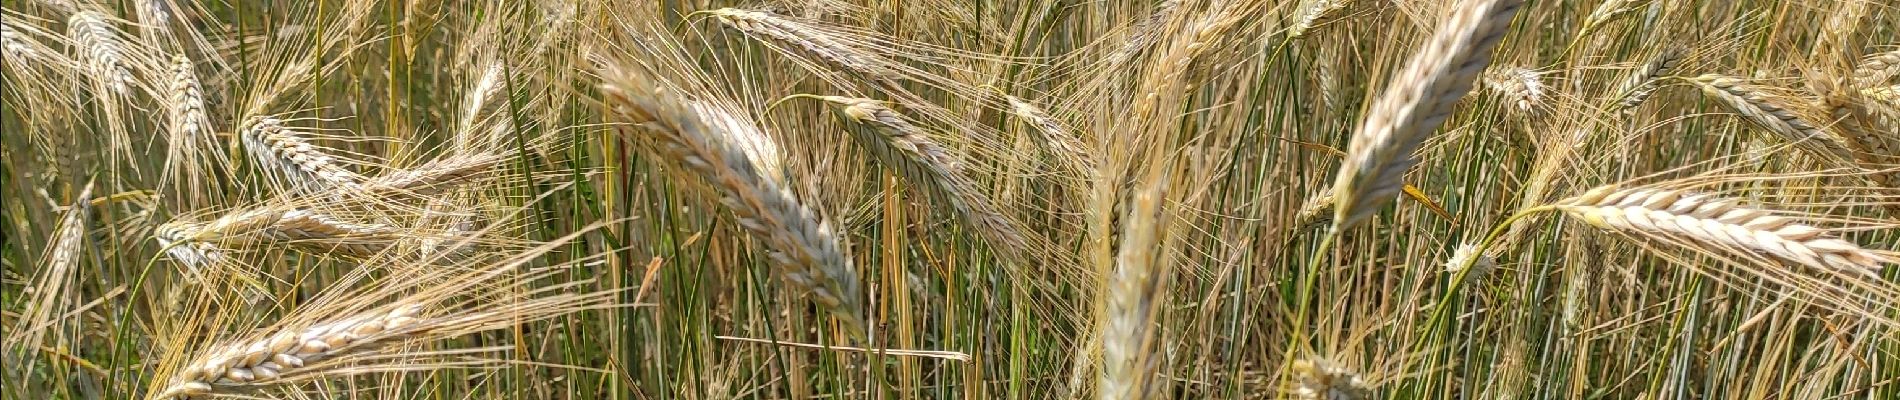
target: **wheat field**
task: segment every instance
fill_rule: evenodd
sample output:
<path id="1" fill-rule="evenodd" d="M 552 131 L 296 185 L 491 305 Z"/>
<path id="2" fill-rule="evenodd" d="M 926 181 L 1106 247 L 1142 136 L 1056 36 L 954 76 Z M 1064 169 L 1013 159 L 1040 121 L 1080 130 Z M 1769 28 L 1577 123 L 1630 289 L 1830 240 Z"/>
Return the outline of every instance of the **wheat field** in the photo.
<path id="1" fill-rule="evenodd" d="M 0 399 L 1487 399 L 1900 399 L 1900 10 L 1892 0 L 1359 0 L 566 0 L 498 1 L 4 0 L 0 73 Z"/>

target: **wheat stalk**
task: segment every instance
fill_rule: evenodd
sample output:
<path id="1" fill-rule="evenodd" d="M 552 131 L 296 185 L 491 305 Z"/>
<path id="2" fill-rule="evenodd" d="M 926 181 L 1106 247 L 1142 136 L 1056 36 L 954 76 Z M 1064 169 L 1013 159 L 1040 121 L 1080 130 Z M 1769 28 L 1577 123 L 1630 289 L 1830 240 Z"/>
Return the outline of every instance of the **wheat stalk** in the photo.
<path id="1" fill-rule="evenodd" d="M 347 188 L 356 186 L 364 178 L 345 169 L 339 164 L 339 160 L 301 138 L 296 130 L 277 118 L 266 117 L 258 119 L 247 129 L 242 132 L 242 143 L 254 160 L 267 169 L 277 171 L 283 178 L 296 187 L 316 189 L 329 188 Z"/>
<path id="2" fill-rule="evenodd" d="M 1658 81 L 1673 71 L 1680 63 L 1682 56 L 1682 51 L 1676 48 L 1671 47 L 1656 55 L 1631 74 L 1618 86 L 1614 92 L 1618 100 L 1617 105 L 1618 110 L 1627 112 L 1639 106 L 1649 98 L 1658 88 Z"/>
<path id="3" fill-rule="evenodd" d="M 733 213 L 739 225 L 754 237 L 765 243 L 778 275 L 811 298 L 844 323 L 853 334 L 864 335 L 863 304 L 857 274 L 844 250 L 844 241 L 788 191 L 761 174 L 742 147 L 735 145 L 728 133 L 702 115 L 675 89 L 665 88 L 646 74 L 607 64 L 600 73 L 603 81 L 600 87 L 614 115 L 649 132 L 656 141 L 660 155 L 673 160 L 712 184 L 723 195 L 719 202 Z"/>
<path id="4" fill-rule="evenodd" d="M 1158 389 L 1154 364 L 1156 346 L 1155 317 L 1159 305 L 1166 302 L 1169 263 L 1166 249 L 1168 214 L 1165 208 L 1168 175 L 1164 173 L 1150 173 L 1144 187 L 1134 193 L 1125 214 L 1113 272 L 1106 283 L 1106 305 L 1100 340 L 1100 347 L 1103 359 L 1102 374 L 1097 387 L 1097 398 L 1104 400 L 1143 399 L 1154 396 Z"/>
<path id="5" fill-rule="evenodd" d="M 130 95 L 129 91 L 134 79 L 128 63 L 126 44 L 109 22 L 110 18 L 96 11 L 82 10 L 71 15 L 68 20 L 69 34 L 77 47 L 81 48 L 88 66 L 95 79 L 113 92 L 121 96 Z"/>
<path id="6" fill-rule="evenodd" d="M 1817 153 L 1831 161 L 1851 163 L 1855 156 L 1839 139 L 1825 132 L 1785 107 L 1770 95 L 1753 86 L 1743 83 L 1740 79 L 1720 74 L 1706 74 L 1700 76 L 1683 79 L 1699 88 L 1756 124 L 1804 148 Z"/>
<path id="7" fill-rule="evenodd" d="M 1708 194 L 1648 188 L 1621 188 L 1610 185 L 1593 189 L 1581 195 L 1556 202 L 1554 208 L 1591 226 L 1635 235 L 1665 239 L 1679 239 L 1716 251 L 1740 252 L 1753 257 L 1767 257 L 1815 268 L 1843 271 L 1872 276 L 1882 265 L 1896 262 L 1892 257 L 1864 249 L 1855 244 L 1835 237 L 1831 232 L 1770 211 L 1743 206 L 1738 200 L 1721 198 Z"/>
<path id="8" fill-rule="evenodd" d="M 1491 51 L 1501 39 L 1522 2 L 1516 0 L 1471 0 L 1463 3 L 1418 54 L 1412 58 L 1376 102 L 1351 141 L 1347 157 L 1336 179 L 1337 205 L 1335 209 L 1334 230 L 1342 230 L 1370 218 L 1377 209 L 1391 202 L 1401 190 L 1403 173 L 1417 161 L 1413 154 L 1423 142 L 1449 115 L 1453 105 L 1470 90 L 1473 80 L 1491 61 Z"/>

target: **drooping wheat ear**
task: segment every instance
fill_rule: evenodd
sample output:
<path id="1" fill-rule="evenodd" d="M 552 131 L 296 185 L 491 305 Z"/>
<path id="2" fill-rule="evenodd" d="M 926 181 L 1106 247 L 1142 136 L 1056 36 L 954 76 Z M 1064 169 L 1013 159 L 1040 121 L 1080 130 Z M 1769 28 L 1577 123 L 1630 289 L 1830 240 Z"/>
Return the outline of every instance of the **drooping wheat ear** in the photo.
<path id="1" fill-rule="evenodd" d="M 1311 29 L 1329 22 L 1339 16 L 1340 12 L 1351 4 L 1351 0 L 1306 0 L 1301 3 L 1296 19 L 1288 29 L 1287 36 L 1291 38 L 1302 38 Z"/>
<path id="2" fill-rule="evenodd" d="M 833 40 L 829 35 L 810 33 L 804 25 L 787 20 L 772 13 L 732 8 L 724 8 L 704 12 L 726 26 L 751 36 L 790 47 L 813 57 L 835 64 L 842 69 L 863 75 L 868 79 L 888 81 L 897 78 L 897 74 L 871 55 L 862 54 L 851 47 Z"/>
<path id="3" fill-rule="evenodd" d="M 1521 4 L 1520 0 L 1468 0 L 1463 2 L 1421 51 L 1410 60 L 1373 106 L 1351 141 L 1348 154 L 1334 185 L 1338 193 L 1334 222 L 1335 230 L 1342 230 L 1369 219 L 1378 209 L 1391 202 L 1401 191 L 1403 173 L 1417 162 L 1413 154 L 1425 140 L 1450 114 L 1453 106 L 1470 90 L 1474 79 L 1491 61 L 1491 51 L 1501 39 Z"/>
<path id="4" fill-rule="evenodd" d="M 181 54 L 173 57 L 171 66 L 170 101 L 167 105 L 173 121 L 173 134 L 178 137 L 195 138 L 205 133 L 209 127 L 209 119 L 205 112 L 205 103 L 192 60 Z"/>
<path id="5" fill-rule="evenodd" d="M 263 207 L 233 211 L 206 224 L 194 225 L 187 221 L 173 221 L 176 225 L 168 230 L 184 234 L 171 239 L 195 242 L 213 243 L 217 246 L 245 246 L 257 244 L 264 239 L 287 242 L 309 252 L 361 258 L 372 256 L 387 248 L 396 237 L 394 229 L 383 225 L 354 223 L 304 209 L 272 207 Z"/>
<path id="6" fill-rule="evenodd" d="M 1593 189 L 1581 195 L 1556 202 L 1554 208 L 1591 226 L 1635 235 L 1697 246 L 1704 250 L 1742 255 L 1753 258 L 1770 258 L 1824 270 L 1835 270 L 1871 276 L 1885 264 L 1895 263 L 1892 257 L 1864 249 L 1853 243 L 1837 238 L 1831 232 L 1770 211 L 1743 206 L 1739 200 L 1720 198 L 1709 194 L 1648 188 L 1621 189 L 1614 184 Z"/>
<path id="7" fill-rule="evenodd" d="M 1482 80 L 1485 86 L 1502 98 L 1509 99 L 1519 112 L 1534 113 L 1544 100 L 1545 90 L 1540 74 L 1535 71 L 1519 67 L 1506 67 L 1485 73 Z"/>
<path id="8" fill-rule="evenodd" d="M 184 366 L 156 396 L 160 399 L 188 399 L 207 398 L 214 394 L 236 392 L 239 388 L 269 385 L 286 375 L 303 373 L 302 369 L 326 360 L 353 354 L 374 352 L 385 345 L 404 341 L 420 335 L 432 326 L 421 318 L 423 309 L 420 305 L 408 304 L 394 307 L 388 311 L 366 313 L 297 329 L 281 331 L 263 340 L 222 344 Z"/>
<path id="9" fill-rule="evenodd" d="M 93 186 L 89 182 L 74 198 L 72 204 L 54 228 L 40 269 L 34 273 L 35 277 L 27 306 L 5 338 L 8 350 L 40 348 L 44 336 L 37 333 L 49 329 L 68 312 L 63 309 L 77 304 L 60 304 L 71 299 L 72 285 L 76 278 L 75 269 L 84 248 L 84 241 L 89 219 L 91 194 Z"/>
<path id="10" fill-rule="evenodd" d="M 766 246 L 778 275 L 809 296 L 858 335 L 865 335 L 860 284 L 842 239 L 812 211 L 800 203 L 791 192 L 760 173 L 742 147 L 735 144 L 729 134 L 707 120 L 675 89 L 663 87 L 643 70 L 635 70 L 607 64 L 600 73 L 603 82 L 600 88 L 613 114 L 620 119 L 644 129 L 657 143 L 660 154 L 711 183 L 722 196 L 720 202 L 733 213 L 740 226 Z"/>
<path id="11" fill-rule="evenodd" d="M 221 262 L 224 258 L 224 252 L 214 244 L 193 239 L 198 232 L 204 229 L 203 223 L 186 220 L 174 220 L 161 225 L 154 230 L 154 237 L 158 243 L 173 259 L 186 266 L 188 271 L 195 274 L 203 269 Z"/>
<path id="12" fill-rule="evenodd" d="M 39 59 L 39 53 L 33 45 L 29 44 L 30 39 L 17 32 L 12 28 L 11 23 L 0 19 L 0 51 L 4 51 L 4 55 L 12 62 L 29 61 L 35 61 Z"/>
<path id="13" fill-rule="evenodd" d="M 1293 391 L 1296 396 L 1302 399 L 1317 400 L 1362 400 L 1372 398 L 1372 389 L 1359 374 L 1344 366 L 1329 360 L 1314 358 L 1294 360 L 1291 366 L 1292 372 L 1298 377 L 1298 385 Z"/>
<path id="14" fill-rule="evenodd" d="M 1678 48 L 1670 47 L 1658 54 L 1629 75 L 1613 92 L 1618 100 L 1617 109 L 1627 112 L 1639 106 L 1649 98 L 1658 88 L 1658 82 L 1673 71 L 1681 60 L 1683 52 Z"/>
<path id="15" fill-rule="evenodd" d="M 1779 100 L 1737 78 L 1718 74 L 1706 74 L 1700 76 L 1682 79 L 1700 88 L 1707 94 L 1717 99 L 1751 121 L 1807 150 L 1834 162 L 1852 162 L 1854 154 L 1837 137 L 1818 128 L 1781 104 Z"/>
<path id="16" fill-rule="evenodd" d="M 1900 49 L 1868 56 L 1857 65 L 1853 73 L 1852 81 L 1855 88 L 1869 88 L 1883 85 L 1896 76 L 1900 76 Z"/>
<path id="17" fill-rule="evenodd" d="M 1101 329 L 1102 374 L 1097 387 L 1097 398 L 1102 400 L 1143 399 L 1153 396 L 1159 389 L 1154 369 L 1156 348 L 1155 316 L 1159 306 L 1166 303 L 1167 288 L 1170 271 L 1166 247 L 1169 219 L 1166 209 L 1167 173 L 1151 173 L 1129 202 L 1125 215 L 1113 272 L 1106 283 L 1106 306 Z"/>
<path id="18" fill-rule="evenodd" d="M 355 173 L 344 169 L 335 158 L 301 138 L 296 130 L 277 118 L 265 117 L 258 119 L 242 133 L 242 143 L 254 160 L 266 169 L 277 171 L 292 186 L 314 189 L 352 187 L 364 179 Z"/>
<path id="19" fill-rule="evenodd" d="M 1004 95 L 1006 101 L 1010 104 L 1012 113 L 1023 119 L 1033 127 L 1030 131 L 1036 135 L 1035 139 L 1056 161 L 1059 167 L 1072 173 L 1080 174 L 1093 169 L 1092 158 L 1083 150 L 1084 146 L 1068 127 L 1040 107 L 1013 95 Z"/>
<path id="20" fill-rule="evenodd" d="M 497 103 L 496 98 L 504 95 L 503 88 L 505 70 L 501 62 L 492 62 L 486 66 L 469 91 L 463 105 L 462 112 L 456 131 L 453 135 L 454 140 L 452 148 L 459 153 L 471 153 L 485 150 L 497 143 L 481 143 L 485 137 L 480 127 L 488 113 Z"/>
<path id="21" fill-rule="evenodd" d="M 83 10 L 70 15 L 68 22 L 69 35 L 85 57 L 86 64 L 95 78 L 107 88 L 118 95 L 127 96 L 134 80 L 126 53 L 126 45 L 111 24 L 109 17 L 95 11 Z"/>
<path id="22" fill-rule="evenodd" d="M 871 152 L 880 163 L 897 172 L 907 183 L 921 189 L 935 200 L 945 204 L 1004 257 L 1021 265 L 1037 265 L 1046 261 L 1031 244 L 1032 240 L 1014 220 L 1003 214 L 962 169 L 961 156 L 931 140 L 924 129 L 913 124 L 905 117 L 875 100 L 832 96 L 817 96 L 823 100 L 841 107 L 841 114 L 873 129 L 852 131 L 852 136 L 859 145 Z"/>
<path id="23" fill-rule="evenodd" d="M 1584 23 L 1577 36 L 1586 37 L 1594 33 L 1610 22 L 1616 20 L 1648 5 L 1651 0 L 1609 0 L 1602 3 L 1587 16 Z"/>
<path id="24" fill-rule="evenodd" d="M 422 195 L 432 195 L 441 193 L 459 186 L 482 175 L 493 171 L 506 157 L 496 154 L 479 153 L 475 154 L 445 156 L 413 168 L 388 172 L 363 182 L 361 186 L 366 193 L 404 193 Z"/>

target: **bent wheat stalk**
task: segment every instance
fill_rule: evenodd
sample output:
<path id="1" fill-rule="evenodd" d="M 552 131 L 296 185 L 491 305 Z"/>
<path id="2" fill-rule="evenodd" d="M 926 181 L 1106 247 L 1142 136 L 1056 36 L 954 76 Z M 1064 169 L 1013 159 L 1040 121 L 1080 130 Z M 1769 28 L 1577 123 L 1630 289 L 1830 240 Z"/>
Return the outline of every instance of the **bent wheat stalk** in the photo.
<path id="1" fill-rule="evenodd" d="M 1380 97 L 1352 138 L 1346 159 L 1335 181 L 1337 205 L 1335 209 L 1334 231 L 1344 230 L 1370 218 L 1378 208 L 1390 203 L 1401 191 L 1403 173 L 1417 161 L 1413 154 L 1424 141 L 1450 114 L 1453 106 L 1470 90 L 1474 79 L 1491 61 L 1491 51 L 1501 39 L 1521 4 L 1520 0 L 1471 0 L 1463 3 L 1419 53 L 1406 63 L 1406 67 Z"/>
<path id="2" fill-rule="evenodd" d="M 853 335 L 864 335 L 863 304 L 857 274 L 844 250 L 843 239 L 834 234 L 828 224 L 799 202 L 790 191 L 764 176 L 730 135 L 701 114 L 674 88 L 664 87 L 639 66 L 622 66 L 609 64 L 602 67 L 600 88 L 614 116 L 651 134 L 661 154 L 705 179 L 721 193 L 720 203 L 733 213 L 739 225 L 765 245 L 778 275 L 800 290 L 845 324 Z"/>

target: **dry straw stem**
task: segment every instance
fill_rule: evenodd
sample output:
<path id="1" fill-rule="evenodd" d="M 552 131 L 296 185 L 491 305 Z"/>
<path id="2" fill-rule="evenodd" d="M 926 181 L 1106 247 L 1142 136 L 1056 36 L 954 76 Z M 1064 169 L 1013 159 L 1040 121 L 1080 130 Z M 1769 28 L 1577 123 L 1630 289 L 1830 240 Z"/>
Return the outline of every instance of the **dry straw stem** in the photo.
<path id="1" fill-rule="evenodd" d="M 315 380 L 373 373 L 427 370 L 455 367 L 500 365 L 505 361 L 479 359 L 478 354 L 504 351 L 507 347 L 421 351 L 414 346 L 483 331 L 514 327 L 575 312 L 612 307 L 617 291 L 585 292 L 591 281 L 552 282 L 568 273 L 564 267 L 525 269 L 525 264 L 597 226 L 532 249 L 495 265 L 436 265 L 424 262 L 390 260 L 390 278 L 371 282 L 368 274 L 352 273 L 320 297 L 296 309 L 271 326 L 240 337 L 214 341 L 209 346 L 195 347 L 185 359 L 160 362 L 162 384 L 148 394 L 150 399 L 199 399 L 220 396 L 238 396 L 274 388 L 290 391 L 299 390 L 288 385 Z M 592 261 L 592 256 L 575 263 Z"/>
<path id="2" fill-rule="evenodd" d="M 254 160 L 263 168 L 278 172 L 284 180 L 295 188 L 319 189 L 334 188 L 351 188 L 363 180 L 361 176 L 344 168 L 340 160 L 302 138 L 299 131 L 277 118 L 266 117 L 258 119 L 242 132 L 242 143 Z"/>
<path id="3" fill-rule="evenodd" d="M 72 298 L 75 290 L 71 287 L 76 277 L 75 270 L 83 250 L 91 203 L 90 198 L 93 185 L 89 183 L 73 199 L 72 204 L 54 228 L 40 268 L 36 272 L 28 304 L 6 336 L 4 341 L 8 350 L 25 350 L 38 348 L 43 345 L 43 336 L 37 333 L 54 325 L 56 320 L 64 318 L 61 303 Z"/>
<path id="4" fill-rule="evenodd" d="M 1783 104 L 1783 100 L 1737 78 L 1718 74 L 1706 74 L 1700 76 L 1682 79 L 1701 89 L 1705 93 L 1719 100 L 1730 108 L 1753 122 L 1791 142 L 1832 162 L 1851 164 L 1856 156 L 1837 137 L 1820 129 Z"/>
<path id="5" fill-rule="evenodd" d="M 1658 82 L 1664 77 L 1670 74 L 1679 64 L 1683 56 L 1683 52 L 1680 48 L 1670 47 L 1659 53 L 1630 74 L 1616 89 L 1613 93 L 1618 101 L 1615 108 L 1625 112 L 1629 112 L 1643 103 L 1658 89 Z"/>
<path id="6" fill-rule="evenodd" d="M 1852 79 L 1855 88 L 1865 88 L 1881 86 L 1900 74 L 1900 49 L 1867 56 L 1853 71 Z"/>
<path id="7" fill-rule="evenodd" d="M 1482 80 L 1486 88 L 1497 93 L 1501 97 L 1510 101 L 1520 113 L 1533 113 L 1543 104 L 1545 93 L 1545 87 L 1542 82 L 1540 74 L 1535 71 L 1519 67 L 1506 67 L 1485 73 Z"/>
<path id="8" fill-rule="evenodd" d="M 1334 185 L 1338 192 L 1334 223 L 1334 231 L 1344 230 L 1368 219 L 1380 208 L 1392 201 L 1401 191 L 1403 174 L 1417 161 L 1413 153 L 1449 115 L 1453 107 L 1470 89 L 1474 79 L 1491 61 L 1491 51 L 1502 38 L 1521 3 L 1517 0 L 1468 0 L 1462 3 L 1421 51 L 1410 60 L 1372 107 L 1364 122 L 1351 140 L 1347 157 Z"/>
<path id="9" fill-rule="evenodd" d="M 600 87 L 612 115 L 647 132 L 656 143 L 661 157 L 671 160 L 709 182 L 722 196 L 719 202 L 733 213 L 738 224 L 768 248 L 777 274 L 803 292 L 846 325 L 851 334 L 864 336 L 862 293 L 856 272 L 844 250 L 843 239 L 832 232 L 831 228 L 797 200 L 791 192 L 760 173 L 747 154 L 719 124 L 710 120 L 675 88 L 663 86 L 643 67 L 620 61 L 604 63 L 599 74 L 603 81 Z"/>
<path id="10" fill-rule="evenodd" d="M 1879 279 L 1876 273 L 1883 265 L 1896 262 L 1890 255 L 1866 249 L 1837 237 L 1836 232 L 1806 224 L 1796 219 L 1771 211 L 1744 206 L 1739 200 L 1723 198 L 1704 193 L 1644 187 L 1622 188 L 1615 184 L 1593 189 L 1581 195 L 1556 202 L 1554 208 L 1591 226 L 1634 235 L 1691 245 L 1700 250 L 1741 255 L 1756 259 L 1765 257 L 1818 269 L 1845 272 Z"/>
<path id="11" fill-rule="evenodd" d="M 1159 388 L 1155 366 L 1158 340 L 1155 320 L 1160 304 L 1165 304 L 1170 270 L 1166 245 L 1170 221 L 1165 205 L 1169 177 L 1167 173 L 1150 173 L 1130 201 L 1125 215 L 1113 272 L 1107 280 L 1105 320 L 1099 325 L 1103 331 L 1100 336 L 1103 361 L 1102 372 L 1097 388 L 1097 398 L 1104 400 L 1143 399 L 1156 396 Z"/>

